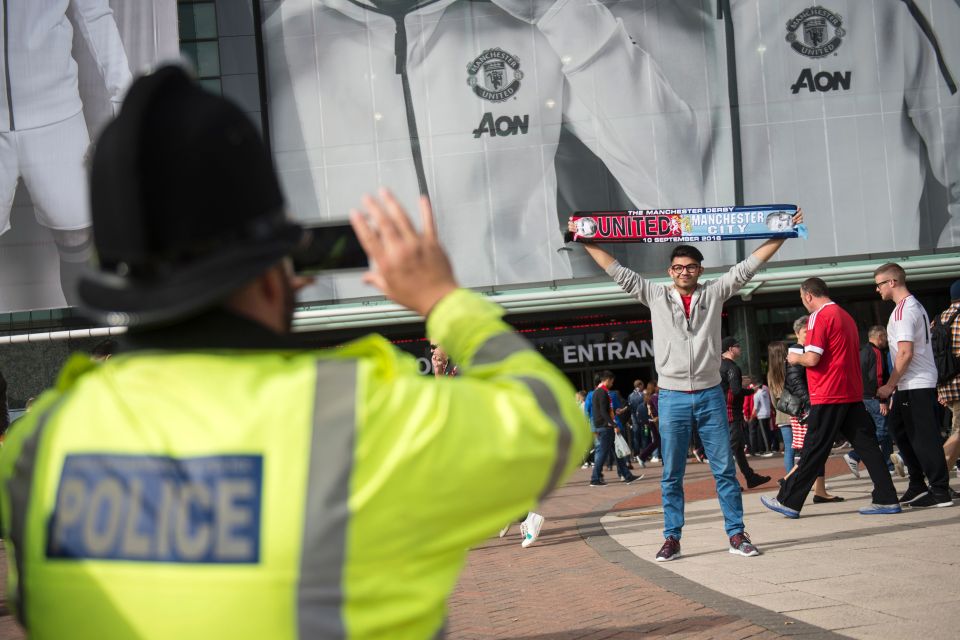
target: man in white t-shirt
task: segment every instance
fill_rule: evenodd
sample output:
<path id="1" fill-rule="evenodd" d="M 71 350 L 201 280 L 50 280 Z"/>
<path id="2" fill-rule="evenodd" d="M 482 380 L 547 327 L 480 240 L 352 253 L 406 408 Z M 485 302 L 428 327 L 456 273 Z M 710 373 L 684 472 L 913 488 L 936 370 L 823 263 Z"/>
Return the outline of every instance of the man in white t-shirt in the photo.
<path id="1" fill-rule="evenodd" d="M 915 508 L 952 506 L 947 470 L 935 414 L 937 373 L 930 342 L 929 319 L 924 307 L 907 289 L 905 272 L 897 263 L 887 263 L 877 268 L 874 273 L 876 288 L 883 300 L 892 300 L 896 305 L 887 325 L 888 342 L 893 368 L 887 383 L 877 389 L 877 396 L 882 400 L 894 395 L 887 419 L 888 426 L 910 471 L 910 485 L 900 500 L 901 505 Z"/>

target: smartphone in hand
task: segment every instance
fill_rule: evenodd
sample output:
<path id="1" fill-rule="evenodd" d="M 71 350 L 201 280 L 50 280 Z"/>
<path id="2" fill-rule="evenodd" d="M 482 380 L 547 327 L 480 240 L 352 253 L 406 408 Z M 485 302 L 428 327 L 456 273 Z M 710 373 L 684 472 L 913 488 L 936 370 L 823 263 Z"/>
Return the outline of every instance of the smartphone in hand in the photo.
<path id="1" fill-rule="evenodd" d="M 309 226 L 304 228 L 304 239 L 293 253 L 294 271 L 300 275 L 313 275 L 365 270 L 369 267 L 368 259 L 350 223 L 346 221 Z"/>

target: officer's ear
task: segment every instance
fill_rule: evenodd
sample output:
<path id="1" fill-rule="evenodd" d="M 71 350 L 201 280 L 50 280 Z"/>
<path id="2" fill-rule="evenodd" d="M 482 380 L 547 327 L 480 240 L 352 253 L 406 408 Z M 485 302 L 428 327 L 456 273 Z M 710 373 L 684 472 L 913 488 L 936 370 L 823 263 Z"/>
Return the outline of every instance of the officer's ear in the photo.
<path id="1" fill-rule="evenodd" d="M 264 303 L 283 306 L 286 302 L 293 283 L 293 274 L 286 260 L 279 262 L 263 273 L 255 280 L 255 284 L 258 289 L 258 295 Z"/>
<path id="2" fill-rule="evenodd" d="M 249 282 L 238 289 L 226 299 L 223 305 L 226 309 L 234 313 L 251 319 L 279 333 L 286 332 L 288 308 L 292 294 L 289 276 L 282 262 L 278 262 Z"/>

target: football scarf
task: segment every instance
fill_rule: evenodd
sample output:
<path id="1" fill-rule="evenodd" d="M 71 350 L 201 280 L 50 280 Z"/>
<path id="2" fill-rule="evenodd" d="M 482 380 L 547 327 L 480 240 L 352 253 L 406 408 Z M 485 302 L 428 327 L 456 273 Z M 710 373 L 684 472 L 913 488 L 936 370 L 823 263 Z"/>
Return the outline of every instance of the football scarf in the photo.
<path id="1" fill-rule="evenodd" d="M 729 240 L 808 237 L 804 224 L 794 225 L 792 218 L 797 211 L 796 205 L 758 205 L 738 207 L 714 207 L 603 212 L 577 212 L 572 218 L 578 230 L 574 233 L 568 231 L 565 237 L 566 242 L 625 243 L 697 242 Z"/>

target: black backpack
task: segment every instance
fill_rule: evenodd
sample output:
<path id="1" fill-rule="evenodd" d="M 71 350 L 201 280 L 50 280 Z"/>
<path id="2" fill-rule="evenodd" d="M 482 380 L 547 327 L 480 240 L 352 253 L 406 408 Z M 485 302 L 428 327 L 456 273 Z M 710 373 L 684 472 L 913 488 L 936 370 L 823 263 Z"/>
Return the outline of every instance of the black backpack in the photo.
<path id="1" fill-rule="evenodd" d="M 948 383 L 960 374 L 960 356 L 954 355 L 952 340 L 952 324 L 960 309 L 951 314 L 945 323 L 941 322 L 942 314 L 938 314 L 932 324 L 930 335 L 930 340 L 932 351 L 938 374 L 938 386 Z"/>

